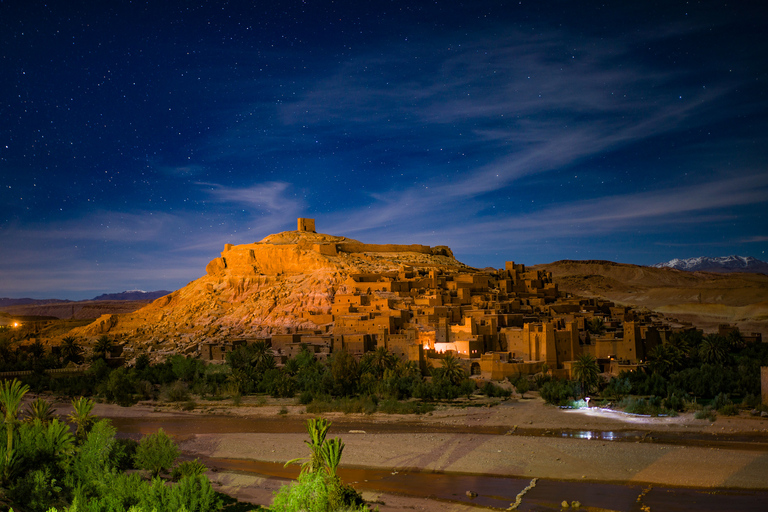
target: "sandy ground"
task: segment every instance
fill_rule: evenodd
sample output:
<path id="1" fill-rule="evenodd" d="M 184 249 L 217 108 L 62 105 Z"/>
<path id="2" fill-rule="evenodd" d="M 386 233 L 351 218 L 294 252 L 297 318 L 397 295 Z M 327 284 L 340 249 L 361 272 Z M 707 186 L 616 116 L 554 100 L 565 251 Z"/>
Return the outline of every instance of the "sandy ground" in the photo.
<path id="1" fill-rule="evenodd" d="M 415 416 L 325 414 L 332 421 L 379 423 L 404 422 L 440 426 L 456 426 L 460 433 L 365 433 L 356 429 L 341 436 L 346 444 L 342 466 L 483 474 L 599 482 L 617 482 L 710 488 L 768 489 L 768 419 L 743 415 L 738 417 L 720 417 L 714 422 L 694 419 L 691 413 L 672 418 L 646 418 L 598 409 L 570 411 L 549 406 L 536 396 L 523 400 L 509 400 L 493 407 L 441 408 L 429 415 Z M 180 447 L 190 456 L 241 459 L 282 463 L 294 458 L 306 456 L 305 433 L 219 433 L 185 435 Z M 519 431 L 542 429 L 579 429 L 587 431 L 636 431 L 654 433 L 679 433 L 683 440 L 687 432 L 746 436 L 754 445 L 737 447 L 638 442 L 620 442 L 521 435 L 500 435 L 466 433 L 467 427 L 500 426 Z M 210 475 L 223 491 L 245 501 L 260 504 L 270 504 L 273 492 L 283 483 L 278 480 L 228 472 L 220 472 Z M 203 415 L 283 417 L 296 422 L 312 417 L 290 401 L 258 405 L 245 401 L 238 407 L 224 406 L 220 403 L 203 404 L 189 416 Z M 365 494 L 366 499 L 377 503 L 382 512 L 413 510 L 478 510 L 462 504 L 370 492 Z M 104 417 L 170 417 L 182 414 L 168 407 L 138 406 L 127 408 L 97 403 L 94 413 Z M 59 413 L 67 413 L 67 407 L 59 407 Z M 288 414 L 278 415 L 283 407 Z"/>

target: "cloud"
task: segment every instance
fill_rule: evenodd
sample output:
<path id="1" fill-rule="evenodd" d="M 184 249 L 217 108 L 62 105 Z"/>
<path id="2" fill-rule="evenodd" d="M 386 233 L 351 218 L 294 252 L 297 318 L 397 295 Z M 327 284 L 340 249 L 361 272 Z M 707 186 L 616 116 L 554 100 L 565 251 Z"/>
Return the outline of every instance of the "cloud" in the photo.
<path id="1" fill-rule="evenodd" d="M 294 211 L 299 209 L 303 206 L 302 202 L 296 198 L 289 198 L 287 192 L 291 187 L 291 183 L 281 182 L 270 182 L 257 184 L 247 187 L 230 187 L 213 183 L 200 182 L 199 185 L 207 188 L 206 192 L 214 201 L 224 203 L 234 203 L 251 207 L 261 211 L 275 211 L 287 209 Z"/>
<path id="2" fill-rule="evenodd" d="M 763 243 L 768 242 L 768 236 L 751 236 L 753 237 L 748 237 L 741 240 L 740 241 L 740 242 L 745 243 Z"/>

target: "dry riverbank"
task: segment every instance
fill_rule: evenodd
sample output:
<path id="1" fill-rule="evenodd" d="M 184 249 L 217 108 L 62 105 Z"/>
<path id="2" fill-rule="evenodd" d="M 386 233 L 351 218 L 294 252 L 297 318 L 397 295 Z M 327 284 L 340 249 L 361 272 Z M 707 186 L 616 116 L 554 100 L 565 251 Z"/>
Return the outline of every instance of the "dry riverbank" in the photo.
<path id="1" fill-rule="evenodd" d="M 768 420 L 749 416 L 719 418 L 714 422 L 694 419 L 691 413 L 672 418 L 644 418 L 595 409 L 588 411 L 567 411 L 545 405 L 538 397 L 524 400 L 511 400 L 488 408 L 475 399 L 464 408 L 452 407 L 440 408 L 429 415 L 415 416 L 325 414 L 339 426 L 330 435 L 342 437 L 346 445 L 342 465 L 346 467 L 362 467 L 401 471 L 413 470 L 512 476 L 558 480 L 719 488 L 768 489 Z M 99 403 L 94 412 L 100 416 L 125 419 L 138 418 L 149 428 L 174 418 L 181 447 L 190 456 L 237 459 L 280 463 L 306 455 L 305 435 L 299 427 L 310 415 L 291 401 L 245 402 L 237 407 L 201 402 L 193 413 L 183 413 L 155 405 L 124 408 Z M 268 504 L 280 481 L 227 472 L 211 474 L 226 492 L 255 503 Z M 450 510 L 445 502 L 369 492 L 366 498 L 379 501 L 382 512 L 400 510 Z M 243 429 L 207 431 L 205 426 L 185 431 L 180 425 L 219 419 L 229 423 L 259 418 L 270 425 L 268 432 Z M 593 434 L 626 431 L 669 439 L 679 436 L 680 442 L 609 441 Z M 730 447 L 728 443 L 685 443 L 691 434 L 717 439 L 735 436 L 749 441 Z M 542 434 L 550 429 L 584 431 L 589 439 L 559 438 Z M 450 504 L 457 511 L 466 505 Z M 496 430 L 500 433 L 473 433 Z"/>

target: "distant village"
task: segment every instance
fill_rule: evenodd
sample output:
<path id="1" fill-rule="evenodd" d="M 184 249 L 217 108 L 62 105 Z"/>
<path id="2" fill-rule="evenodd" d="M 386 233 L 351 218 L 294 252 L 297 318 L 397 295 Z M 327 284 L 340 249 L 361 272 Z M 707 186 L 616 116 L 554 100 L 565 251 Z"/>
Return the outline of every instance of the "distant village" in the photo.
<path id="1" fill-rule="evenodd" d="M 493 380 L 548 371 L 557 376 L 571 378 L 571 364 L 582 354 L 592 354 L 603 371 L 615 375 L 641 365 L 656 345 L 663 343 L 676 331 L 693 330 L 691 325 L 667 321 L 655 313 L 641 312 L 600 299 L 576 297 L 559 291 L 549 272 L 525 269 L 525 265 L 507 262 L 504 269 L 460 272 L 446 268 L 419 270 L 404 266 L 399 272 L 351 274 L 334 298 L 331 312 L 326 314 L 304 313 L 305 319 L 316 325 L 317 329 L 275 334 L 268 338 L 241 339 L 200 344 L 200 358 L 210 361 L 223 361 L 228 353 L 241 345 L 262 340 L 269 343 L 280 365 L 305 347 L 322 359 L 335 351 L 344 350 L 358 357 L 381 346 L 402 359 L 415 362 L 426 372 L 427 366 L 440 367 L 442 358 L 450 351 L 459 358 L 467 373 Z M 298 219 L 298 231 L 314 231 L 314 219 Z M 322 254 L 335 254 L 337 247 L 318 246 L 313 249 Z M 761 342 L 761 334 L 743 335 L 746 342 Z M 721 324 L 719 333 L 727 334 L 732 327 Z M 376 247 L 366 246 L 366 250 L 375 251 Z"/>

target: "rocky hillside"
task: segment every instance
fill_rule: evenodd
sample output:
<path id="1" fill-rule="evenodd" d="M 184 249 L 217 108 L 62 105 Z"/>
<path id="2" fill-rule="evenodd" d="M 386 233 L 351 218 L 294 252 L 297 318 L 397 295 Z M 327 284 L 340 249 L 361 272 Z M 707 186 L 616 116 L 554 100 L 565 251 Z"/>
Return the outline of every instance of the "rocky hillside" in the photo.
<path id="1" fill-rule="evenodd" d="M 224 251 L 207 265 L 205 275 L 176 291 L 157 300 L 134 313 L 105 315 L 89 325 L 73 330 L 72 335 L 89 338 L 107 334 L 149 350 L 193 351 L 201 340 L 216 340 L 244 336 L 260 336 L 300 329 L 313 329 L 319 327 L 311 321 L 310 313 L 326 314 L 330 312 L 335 293 L 343 288 L 343 283 L 350 274 L 401 270 L 405 265 L 417 268 L 467 268 L 455 259 L 447 247 L 370 245 L 346 238 L 303 231 L 290 231 L 268 236 L 258 243 L 225 246 Z"/>
<path id="2" fill-rule="evenodd" d="M 691 321 L 708 330 L 712 330 L 719 323 L 735 323 L 746 332 L 762 332 L 764 337 L 768 337 L 768 276 L 762 274 L 693 272 L 667 268 L 659 268 L 592 260 L 580 261 L 564 260 L 533 267 L 550 271 L 561 290 L 585 296 L 605 297 L 618 303 L 642 307 L 661 312 L 685 321 Z"/>

